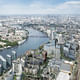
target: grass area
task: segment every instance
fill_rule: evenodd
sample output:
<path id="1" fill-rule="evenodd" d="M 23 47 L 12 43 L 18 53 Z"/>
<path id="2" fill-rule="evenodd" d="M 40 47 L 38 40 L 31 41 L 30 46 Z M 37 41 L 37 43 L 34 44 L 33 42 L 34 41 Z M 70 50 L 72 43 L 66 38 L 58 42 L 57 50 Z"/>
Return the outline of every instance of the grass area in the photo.
<path id="1" fill-rule="evenodd" d="M 6 43 L 6 45 L 2 46 L 0 44 L 0 48 L 3 48 L 5 46 L 14 46 L 18 45 L 18 42 L 17 41 L 11 42 L 7 40 L 1 40 L 0 38 L 0 41 Z"/>
<path id="2" fill-rule="evenodd" d="M 39 48 L 41 51 L 43 49 L 43 45 L 42 44 Z"/>
<path id="3" fill-rule="evenodd" d="M 14 75 L 13 80 L 16 80 L 16 75 Z"/>
<path id="4" fill-rule="evenodd" d="M 14 46 L 18 45 L 18 42 L 16 41 L 14 42 L 6 42 L 8 43 L 4 46 Z"/>
<path id="5" fill-rule="evenodd" d="M 0 44 L 0 48 L 3 48 L 2 44 L 1 46 Z"/>

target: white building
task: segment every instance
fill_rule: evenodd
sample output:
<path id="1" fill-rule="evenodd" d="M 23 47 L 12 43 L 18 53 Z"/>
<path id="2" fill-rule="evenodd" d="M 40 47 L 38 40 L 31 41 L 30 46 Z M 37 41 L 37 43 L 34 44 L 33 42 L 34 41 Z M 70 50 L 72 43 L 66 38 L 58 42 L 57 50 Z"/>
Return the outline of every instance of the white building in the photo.
<path id="1" fill-rule="evenodd" d="M 69 52 L 69 48 L 66 46 L 64 46 L 63 49 L 64 54 L 67 56 L 68 56 Z"/>
<path id="2" fill-rule="evenodd" d="M 12 60 L 15 60 L 17 57 L 16 51 L 12 51 Z"/>
<path id="3" fill-rule="evenodd" d="M 0 65 L 2 65 L 3 69 L 7 69 L 6 61 L 0 54 L 0 59 L 2 64 Z"/>
<path id="4" fill-rule="evenodd" d="M 0 27 L 2 27 L 2 23 L 0 23 Z"/>
<path id="5" fill-rule="evenodd" d="M 22 68 L 21 61 L 19 61 L 15 60 L 14 62 L 13 60 L 12 66 L 12 70 L 14 75 L 16 75 L 16 80 L 21 80 L 22 70 Z"/>
<path id="6" fill-rule="evenodd" d="M 7 55 L 7 62 L 10 67 L 12 63 L 11 56 L 10 55 Z"/>
<path id="7" fill-rule="evenodd" d="M 56 55 L 56 59 L 60 59 L 60 45 L 56 45 L 56 52 L 55 50 Z"/>
<path id="8" fill-rule="evenodd" d="M 55 30 L 51 30 L 51 40 L 55 39 L 56 37 L 56 31 Z"/>
<path id="9" fill-rule="evenodd" d="M 52 31 L 48 29 L 47 32 L 48 37 L 50 37 L 51 32 Z"/>
<path id="10" fill-rule="evenodd" d="M 54 40 L 50 43 L 48 43 L 44 45 L 44 50 L 47 51 L 48 55 L 47 53 L 48 56 L 53 55 L 54 55 L 55 51 L 55 40 Z"/>
<path id="11" fill-rule="evenodd" d="M 27 32 L 24 30 L 16 30 L 15 33 L 16 36 L 19 36 L 26 37 Z"/>
<path id="12" fill-rule="evenodd" d="M 2 73 L 2 65 L 0 63 L 0 76 Z"/>
<path id="13" fill-rule="evenodd" d="M 62 34 L 58 34 L 57 38 L 58 40 L 58 44 L 63 44 L 64 43 L 63 39 Z"/>

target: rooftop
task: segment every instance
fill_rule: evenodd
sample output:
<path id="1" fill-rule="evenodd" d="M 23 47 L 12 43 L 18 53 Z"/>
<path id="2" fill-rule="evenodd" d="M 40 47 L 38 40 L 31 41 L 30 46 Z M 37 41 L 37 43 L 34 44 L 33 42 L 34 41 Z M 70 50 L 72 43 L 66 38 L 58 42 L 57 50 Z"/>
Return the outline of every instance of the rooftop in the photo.
<path id="1" fill-rule="evenodd" d="M 63 79 L 68 80 L 70 79 L 70 78 L 69 74 L 62 72 L 61 71 L 58 75 L 56 80 L 65 80 Z"/>
<path id="2" fill-rule="evenodd" d="M 0 55 L 0 59 L 5 62 L 7 61 Z"/>

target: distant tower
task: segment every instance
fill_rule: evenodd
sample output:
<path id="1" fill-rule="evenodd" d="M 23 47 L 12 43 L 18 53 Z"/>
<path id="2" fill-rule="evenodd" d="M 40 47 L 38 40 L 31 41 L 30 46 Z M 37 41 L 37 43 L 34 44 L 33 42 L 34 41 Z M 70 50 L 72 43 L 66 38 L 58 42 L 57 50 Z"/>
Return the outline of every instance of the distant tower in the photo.
<path id="1" fill-rule="evenodd" d="M 12 51 L 12 60 L 18 59 L 17 58 L 17 56 L 16 51 Z"/>
<path id="2" fill-rule="evenodd" d="M 51 40 L 53 40 L 53 31 L 51 29 Z"/>
<path id="3" fill-rule="evenodd" d="M 56 37 L 56 31 L 55 30 L 51 30 L 51 40 L 54 40 Z"/>
<path id="4" fill-rule="evenodd" d="M 54 40 L 56 37 L 56 27 L 52 27 L 54 28 L 51 28 L 51 36 L 50 34 L 51 40 Z"/>

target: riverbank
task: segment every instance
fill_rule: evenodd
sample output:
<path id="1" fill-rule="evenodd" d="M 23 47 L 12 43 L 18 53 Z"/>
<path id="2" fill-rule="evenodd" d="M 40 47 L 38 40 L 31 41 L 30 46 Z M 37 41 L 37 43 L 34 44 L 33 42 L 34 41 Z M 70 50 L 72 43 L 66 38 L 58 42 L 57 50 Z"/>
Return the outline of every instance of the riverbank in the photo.
<path id="1" fill-rule="evenodd" d="M 45 31 L 34 27 L 33 29 L 37 30 L 43 33 L 48 37 L 48 35 Z"/>
<path id="2" fill-rule="evenodd" d="M 2 52 L 2 50 L 11 48 L 19 45 L 24 43 L 27 39 L 29 34 L 28 30 L 27 32 L 27 36 L 23 39 L 24 40 L 18 41 L 11 42 L 7 40 L 2 40 L 0 39 L 1 42 L 5 44 L 6 45 L 1 46 L 3 45 L 0 45 L 0 49 Z"/>

